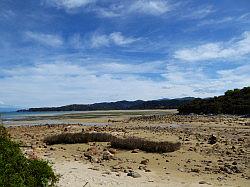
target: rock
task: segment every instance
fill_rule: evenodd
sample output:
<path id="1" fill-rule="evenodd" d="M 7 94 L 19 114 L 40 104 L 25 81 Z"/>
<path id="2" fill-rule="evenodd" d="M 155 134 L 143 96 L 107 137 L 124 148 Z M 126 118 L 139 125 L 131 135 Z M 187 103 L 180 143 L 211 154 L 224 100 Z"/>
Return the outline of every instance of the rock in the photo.
<path id="1" fill-rule="evenodd" d="M 207 184 L 207 182 L 205 181 L 200 181 L 199 184 Z"/>
<path id="2" fill-rule="evenodd" d="M 209 138 L 208 140 L 208 144 L 214 144 L 218 141 L 217 140 L 216 136 L 212 134 Z"/>
<path id="3" fill-rule="evenodd" d="M 235 161 L 231 164 L 233 165 L 237 165 L 237 162 Z"/>
<path id="4" fill-rule="evenodd" d="M 105 160 L 109 160 L 113 158 L 115 156 L 113 154 L 108 151 L 104 151 L 102 155 L 102 159 Z"/>
<path id="5" fill-rule="evenodd" d="M 139 151 L 139 149 L 134 149 L 134 151 L 133 149 L 131 153 L 138 153 Z"/>
<path id="6" fill-rule="evenodd" d="M 191 168 L 191 172 L 199 173 L 201 171 L 197 168 Z"/>
<path id="7" fill-rule="evenodd" d="M 145 172 L 151 172 L 151 170 L 149 169 L 145 169 Z"/>
<path id="8" fill-rule="evenodd" d="M 89 169 L 97 171 L 101 170 L 100 169 L 98 166 L 94 166 L 94 167 L 87 168 Z"/>
<path id="9" fill-rule="evenodd" d="M 140 164 L 147 165 L 149 163 L 149 159 L 145 159 L 141 161 Z"/>
<path id="10" fill-rule="evenodd" d="M 116 154 L 117 152 L 117 150 L 113 148 L 109 148 L 108 151 L 112 154 Z"/>
<path id="11" fill-rule="evenodd" d="M 107 175 L 111 175 L 111 172 L 109 171 L 105 171 L 101 174 Z"/>
<path id="12" fill-rule="evenodd" d="M 92 154 L 89 152 L 84 152 L 84 156 L 88 158 L 89 159 L 91 159 L 92 158 Z"/>
<path id="13" fill-rule="evenodd" d="M 96 155 L 99 154 L 99 151 L 97 147 L 93 146 L 89 148 L 86 150 L 92 154 L 92 155 Z"/>
<path id="14" fill-rule="evenodd" d="M 178 168 L 179 171 L 184 172 L 186 171 L 182 168 Z"/>
<path id="15" fill-rule="evenodd" d="M 139 168 L 137 169 L 141 170 L 145 170 L 146 168 L 146 166 L 139 166 Z"/>
<path id="16" fill-rule="evenodd" d="M 130 176 L 134 178 L 138 178 L 142 176 L 138 173 L 134 171 L 132 171 L 128 173 L 127 176 Z"/>
<path id="17" fill-rule="evenodd" d="M 116 173 L 116 176 L 120 177 L 122 175 L 120 173 Z"/>
<path id="18" fill-rule="evenodd" d="M 217 180 L 222 181 L 220 180 L 225 180 L 225 177 L 224 176 L 221 176 L 217 177 Z"/>
<path id="19" fill-rule="evenodd" d="M 100 159 L 94 156 L 91 156 L 90 161 L 93 163 L 100 163 L 101 162 Z"/>

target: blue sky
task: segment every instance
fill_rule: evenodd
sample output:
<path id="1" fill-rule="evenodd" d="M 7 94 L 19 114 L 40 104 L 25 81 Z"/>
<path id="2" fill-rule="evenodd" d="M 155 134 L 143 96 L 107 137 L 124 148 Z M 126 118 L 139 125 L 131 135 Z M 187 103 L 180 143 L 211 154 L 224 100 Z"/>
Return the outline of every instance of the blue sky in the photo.
<path id="1" fill-rule="evenodd" d="M 0 0 L 0 105 L 15 105 L 25 107 L 50 106 L 56 106 L 75 103 L 89 103 L 107 101 L 125 100 L 171 98 L 191 96 L 198 97 L 208 97 L 223 94 L 227 89 L 240 88 L 250 85 L 250 0 L 206 0 L 200 1 L 192 0 L 71 0 Z"/>

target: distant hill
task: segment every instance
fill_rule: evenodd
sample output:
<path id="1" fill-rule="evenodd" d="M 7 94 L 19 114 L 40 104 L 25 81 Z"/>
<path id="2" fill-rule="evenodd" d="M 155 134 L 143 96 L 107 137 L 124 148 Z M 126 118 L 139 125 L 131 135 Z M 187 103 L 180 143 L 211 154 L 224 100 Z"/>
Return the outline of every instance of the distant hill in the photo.
<path id="1" fill-rule="evenodd" d="M 215 97 L 206 99 L 201 99 L 199 98 L 192 101 L 179 106 L 178 110 L 180 114 L 188 114 L 192 113 L 201 114 L 229 114 L 246 115 L 250 115 L 250 87 L 245 87 L 242 89 L 238 89 L 230 90 L 226 91 L 224 95 L 222 96 Z"/>
<path id="2" fill-rule="evenodd" d="M 104 110 L 122 110 L 151 109 L 176 109 L 181 105 L 185 104 L 195 99 L 196 98 L 190 97 L 186 97 L 188 98 L 171 99 L 163 100 L 156 100 L 146 101 L 140 100 L 132 101 L 128 101 L 106 102 L 90 104 L 75 104 L 58 107 L 49 107 L 35 108 L 31 108 L 27 110 L 19 110 L 19 112 L 28 112 L 49 111 L 83 111 Z"/>

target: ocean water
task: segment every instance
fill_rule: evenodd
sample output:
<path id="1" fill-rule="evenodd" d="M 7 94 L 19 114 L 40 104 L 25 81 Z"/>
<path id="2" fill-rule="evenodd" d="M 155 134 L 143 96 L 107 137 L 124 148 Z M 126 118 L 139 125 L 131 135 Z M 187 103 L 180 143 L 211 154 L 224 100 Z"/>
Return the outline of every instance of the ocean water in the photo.
<path id="1" fill-rule="evenodd" d="M 75 111 L 68 111 L 56 112 L 50 111 L 52 112 L 2 112 L 1 114 L 1 118 L 3 121 L 14 120 L 24 120 L 30 117 L 34 117 L 51 116 L 55 116 L 67 114 L 79 113 L 81 112 Z"/>

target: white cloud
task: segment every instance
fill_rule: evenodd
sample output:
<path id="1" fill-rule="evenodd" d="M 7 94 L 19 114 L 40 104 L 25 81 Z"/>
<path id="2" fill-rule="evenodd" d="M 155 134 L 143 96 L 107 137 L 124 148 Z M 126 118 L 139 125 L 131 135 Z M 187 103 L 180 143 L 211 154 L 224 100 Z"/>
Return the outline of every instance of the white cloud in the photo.
<path id="1" fill-rule="evenodd" d="M 181 16 L 182 18 L 193 19 L 201 19 L 206 17 L 212 13 L 216 11 L 215 10 L 213 6 L 209 5 L 207 6 L 201 7 L 195 8 L 197 9 L 191 8 L 186 8 L 188 9 L 187 13 L 185 10 L 184 13 L 186 13 Z"/>
<path id="2" fill-rule="evenodd" d="M 38 64 L 32 67 L 23 67 L 1 70 L 6 77 L 0 79 L 1 90 L 0 97 L 2 98 L 8 103 L 12 104 L 13 103 L 25 106 L 56 105 L 60 105 L 74 103 L 86 103 L 117 100 L 128 99 L 134 100 L 139 98 L 144 99 L 156 98 L 160 95 L 164 95 L 168 92 L 161 88 L 161 84 L 153 81 L 140 78 L 132 75 L 120 76 L 109 74 L 98 75 L 93 71 L 82 66 L 63 62 L 56 62 L 58 63 L 46 64 Z M 151 90 L 157 90 L 157 95 Z"/>
<path id="3" fill-rule="evenodd" d="M 119 46 L 125 46 L 135 42 L 135 41 L 140 40 L 135 38 L 130 37 L 126 37 L 121 34 L 123 33 L 118 32 L 114 32 L 108 35 L 103 34 L 95 33 L 91 36 L 91 46 L 95 48 L 106 46 L 108 46 L 112 44 Z"/>
<path id="4" fill-rule="evenodd" d="M 111 39 L 115 44 L 120 46 L 130 44 L 136 41 L 137 40 L 139 39 L 137 39 L 123 36 L 122 33 L 118 32 L 113 32 L 115 33 L 111 33 L 109 37 L 110 37 L 110 41 Z"/>
<path id="5" fill-rule="evenodd" d="M 128 15 L 139 14 L 157 16 L 159 16 L 171 11 L 172 11 L 173 7 L 167 0 L 133 0 L 131 1 L 118 1 L 114 3 L 111 3 L 109 7 L 96 6 L 95 8 L 91 9 L 96 12 L 99 16 L 104 17 L 109 17 L 107 18 L 114 17 L 123 17 Z"/>
<path id="6" fill-rule="evenodd" d="M 0 79 L 1 91 L 0 96 L 5 102 L 13 105 L 17 104 L 21 106 L 40 106 L 44 105 L 51 106 L 78 103 L 89 103 L 107 101 L 113 101 L 126 99 L 131 100 L 142 99 L 146 100 L 155 99 L 166 97 L 173 98 L 186 96 L 207 97 L 221 94 L 228 89 L 239 88 L 250 84 L 249 65 L 241 66 L 234 69 L 222 70 L 217 72 L 217 78 L 210 78 L 205 75 L 202 68 L 191 67 L 187 68 L 173 65 L 169 65 L 165 70 L 164 66 L 164 62 L 149 62 L 145 64 L 134 64 L 111 63 L 96 65 L 82 65 L 70 62 L 57 61 L 53 63 L 42 63 L 29 67 L 14 67 L 7 69 L 0 69 L 0 73 L 5 77 Z M 150 73 L 150 70 L 166 78 L 159 81 L 144 77 L 139 75 L 139 73 Z"/>
<path id="7" fill-rule="evenodd" d="M 249 75 L 250 69 L 250 65 L 244 65 L 233 69 L 223 70 L 221 70 L 217 72 L 223 81 L 227 81 L 231 83 L 235 83 L 236 82 L 242 86 L 249 86 L 250 84 L 250 73 Z"/>
<path id="8" fill-rule="evenodd" d="M 111 60 L 107 63 L 93 64 L 85 66 L 87 69 L 95 72 L 99 74 L 136 74 L 151 73 L 151 74 L 155 73 L 160 74 L 160 73 L 164 73 L 165 65 L 166 67 L 166 62 L 164 61 L 156 61 L 140 63 L 132 64 L 125 63 L 119 62 L 114 61 L 116 60 Z"/>
<path id="9" fill-rule="evenodd" d="M 25 37 L 26 39 L 34 41 L 40 43 L 40 44 L 49 46 L 54 47 L 59 47 L 63 45 L 63 40 L 60 36 L 51 34 L 38 33 L 36 32 L 27 31 L 26 33 L 25 31 Z"/>
<path id="10" fill-rule="evenodd" d="M 218 59 L 231 59 L 240 58 L 246 55 L 250 54 L 250 31 L 243 33 L 240 39 L 227 42 L 208 43 L 189 49 L 184 49 L 176 51 L 174 55 L 175 58 L 178 59 L 191 62 L 194 61 L 200 61 Z"/>
<path id="11" fill-rule="evenodd" d="M 88 5 L 95 2 L 97 0 L 47 0 L 47 3 L 58 8 L 64 8 L 69 10 L 70 9 L 78 8 L 87 6 Z"/>
<path id="12" fill-rule="evenodd" d="M 170 5 L 166 2 L 168 1 L 158 0 L 137 0 L 139 1 L 134 1 L 134 3 L 129 7 L 128 11 L 131 12 L 140 12 L 146 14 L 156 15 L 160 15 L 165 13 L 171 10 Z"/>
<path id="13" fill-rule="evenodd" d="M 108 35 L 105 35 L 94 33 L 91 38 L 91 46 L 94 48 L 96 48 L 104 46 L 108 46 L 110 44 L 110 40 Z"/>

